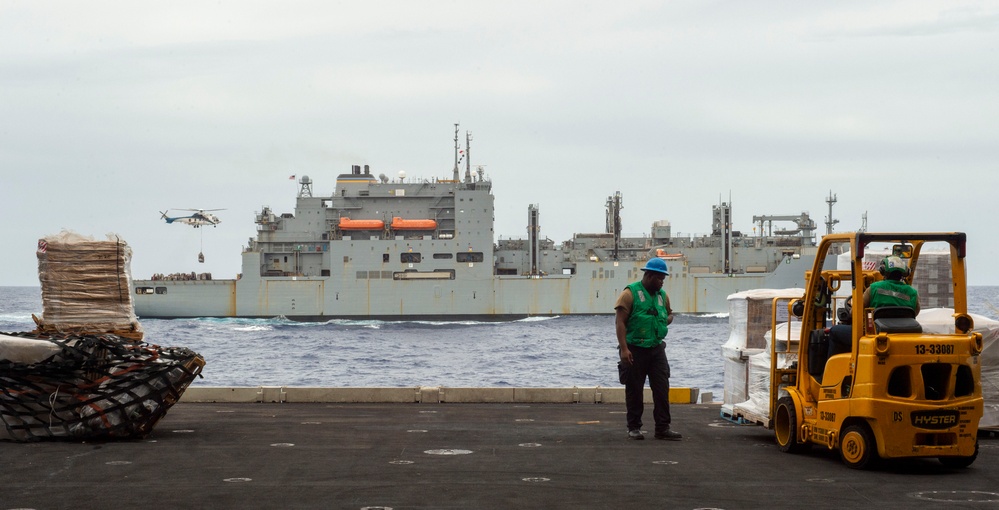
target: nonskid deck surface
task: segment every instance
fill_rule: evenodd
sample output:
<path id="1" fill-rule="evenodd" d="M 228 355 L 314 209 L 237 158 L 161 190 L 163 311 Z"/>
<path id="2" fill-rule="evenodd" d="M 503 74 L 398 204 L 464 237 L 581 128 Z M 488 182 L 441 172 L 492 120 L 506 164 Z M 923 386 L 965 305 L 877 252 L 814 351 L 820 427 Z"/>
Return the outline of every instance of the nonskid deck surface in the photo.
<path id="1" fill-rule="evenodd" d="M 0 458 L 4 459 L 0 508 L 458 508 L 784 508 L 996 508 L 999 504 L 999 439 L 982 439 L 980 456 L 968 470 L 950 470 L 931 459 L 891 463 L 876 471 L 848 470 L 833 453 L 816 448 L 798 456 L 779 452 L 771 432 L 757 426 L 737 425 L 723 419 L 716 404 L 673 405 L 673 428 L 684 435 L 682 442 L 652 440 L 651 406 L 647 406 L 646 441 L 627 440 L 623 404 L 233 404 L 181 403 L 175 406 L 146 440 L 108 443 L 0 443 Z"/>

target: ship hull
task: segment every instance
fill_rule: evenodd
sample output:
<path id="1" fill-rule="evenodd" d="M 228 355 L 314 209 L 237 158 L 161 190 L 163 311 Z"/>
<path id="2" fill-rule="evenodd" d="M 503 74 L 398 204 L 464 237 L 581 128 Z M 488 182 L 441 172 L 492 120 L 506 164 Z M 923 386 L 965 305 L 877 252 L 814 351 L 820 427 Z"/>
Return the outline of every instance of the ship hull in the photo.
<path id="1" fill-rule="evenodd" d="M 532 316 L 591 315 L 614 314 L 613 304 L 626 285 L 641 278 L 640 262 L 580 264 L 578 274 L 536 277 L 500 276 L 463 280 L 458 274 L 454 280 L 363 280 L 345 277 L 243 277 L 237 280 L 134 281 L 135 289 L 143 289 L 134 296 L 136 314 L 141 318 L 182 318 L 201 317 L 266 318 L 281 317 L 301 321 L 323 321 L 337 319 L 408 320 L 514 320 Z M 810 258 L 789 260 L 772 273 L 753 275 L 699 274 L 676 271 L 663 284 L 676 313 L 727 313 L 727 295 L 751 289 L 804 287 L 804 272 L 810 268 Z"/>

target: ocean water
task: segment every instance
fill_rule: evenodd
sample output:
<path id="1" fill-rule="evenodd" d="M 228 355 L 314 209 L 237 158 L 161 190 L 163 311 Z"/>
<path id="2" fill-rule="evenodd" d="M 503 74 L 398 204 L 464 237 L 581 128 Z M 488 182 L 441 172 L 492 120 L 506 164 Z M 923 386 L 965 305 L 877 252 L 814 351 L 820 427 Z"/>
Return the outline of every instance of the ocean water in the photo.
<path id="1" fill-rule="evenodd" d="M 146 342 L 163 346 L 191 348 L 206 358 L 204 378 L 195 380 L 194 386 L 261 386 L 399 387 L 422 386 L 483 387 L 569 387 L 618 386 L 616 341 L 613 315 L 536 318 L 505 322 L 455 322 L 335 320 L 323 323 L 304 323 L 275 319 L 215 319 L 141 320 Z M 723 399 L 723 359 L 720 348 L 729 337 L 728 314 L 706 315 L 678 314 L 670 328 L 666 343 L 674 387 L 693 387 L 713 394 L 715 400 Z M 0 332 L 33 331 L 32 313 L 41 315 L 41 295 L 38 287 L 0 287 Z M 995 319 L 999 312 L 999 286 L 969 288 L 969 311 Z"/>

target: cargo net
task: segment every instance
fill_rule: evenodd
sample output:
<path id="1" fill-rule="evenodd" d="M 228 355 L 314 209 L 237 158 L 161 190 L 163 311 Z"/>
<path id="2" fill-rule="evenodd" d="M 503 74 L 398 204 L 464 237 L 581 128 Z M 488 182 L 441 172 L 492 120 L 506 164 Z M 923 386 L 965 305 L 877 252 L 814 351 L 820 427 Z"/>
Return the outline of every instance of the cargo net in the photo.
<path id="1" fill-rule="evenodd" d="M 150 344 L 133 342 L 111 334 L 94 336 L 50 335 L 42 338 L 30 333 L 11 333 L 7 335 L 52 342 L 56 354 L 39 363 L 19 363 L 0 358 L 0 415 L 10 439 L 18 441 L 33 441 L 47 439 L 89 440 L 132 439 L 148 436 L 154 426 L 179 399 L 188 386 L 200 373 L 205 363 L 200 355 L 186 348 L 163 348 Z"/>

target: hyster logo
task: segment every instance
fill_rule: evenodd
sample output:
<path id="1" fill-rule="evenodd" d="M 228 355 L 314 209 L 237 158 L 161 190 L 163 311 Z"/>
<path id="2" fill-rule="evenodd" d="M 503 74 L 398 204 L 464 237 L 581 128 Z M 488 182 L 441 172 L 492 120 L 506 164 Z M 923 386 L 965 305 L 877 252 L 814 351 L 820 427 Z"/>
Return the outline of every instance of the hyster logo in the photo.
<path id="1" fill-rule="evenodd" d="M 959 413 L 956 411 L 920 411 L 911 413 L 912 425 L 916 427 L 927 429 L 946 429 L 954 426 L 958 423 Z"/>

